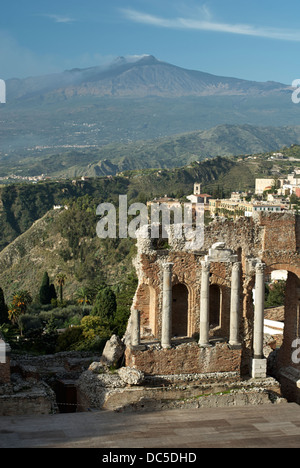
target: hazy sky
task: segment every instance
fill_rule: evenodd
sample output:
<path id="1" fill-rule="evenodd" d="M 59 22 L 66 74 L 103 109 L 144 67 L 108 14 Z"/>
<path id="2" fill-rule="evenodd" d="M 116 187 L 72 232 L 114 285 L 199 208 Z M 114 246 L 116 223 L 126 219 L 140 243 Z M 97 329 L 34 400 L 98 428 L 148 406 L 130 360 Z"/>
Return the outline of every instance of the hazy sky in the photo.
<path id="1" fill-rule="evenodd" d="M 299 51 L 300 47 L 300 0 L 259 0 L 85 0 L 12 0 L 1 4 L 0 21 L 0 78 L 23 77 L 60 71 L 76 67 L 82 68 L 105 63 L 118 56 L 150 54 L 161 60 L 183 67 L 225 76 L 232 76 L 260 81 L 274 80 L 290 84 L 300 77 Z"/>

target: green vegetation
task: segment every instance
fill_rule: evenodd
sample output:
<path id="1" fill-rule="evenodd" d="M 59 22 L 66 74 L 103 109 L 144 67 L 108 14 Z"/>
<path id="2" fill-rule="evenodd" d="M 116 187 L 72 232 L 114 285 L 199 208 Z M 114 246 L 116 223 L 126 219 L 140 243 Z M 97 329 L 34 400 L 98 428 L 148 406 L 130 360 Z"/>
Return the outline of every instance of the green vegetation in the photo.
<path id="1" fill-rule="evenodd" d="M 52 300 L 56 300 L 57 298 L 56 291 L 53 283 L 50 284 L 50 281 L 49 276 L 47 272 L 45 272 L 43 277 L 42 282 L 39 293 L 39 298 L 41 305 L 50 304 Z"/>
<path id="2" fill-rule="evenodd" d="M 73 350 L 84 351 L 97 351 L 101 352 L 107 340 L 108 340 L 114 332 L 122 336 L 125 332 L 130 312 L 130 308 L 137 285 L 137 279 L 132 275 L 119 285 L 115 292 L 105 284 L 100 285 L 97 295 L 90 305 L 78 304 L 76 298 L 69 300 L 59 307 L 52 305 L 42 305 L 38 301 L 34 302 L 27 291 L 20 291 L 14 295 L 8 315 L 10 320 L 3 320 L 0 330 L 14 352 L 24 353 L 35 353 L 42 354 Z M 99 297 L 104 298 L 103 309 L 99 303 Z"/>
<path id="3" fill-rule="evenodd" d="M 23 326 L 21 318 L 26 312 L 29 306 L 32 302 L 32 297 L 28 291 L 23 290 L 17 292 L 12 299 L 8 312 L 8 317 L 10 321 L 11 321 L 13 325 L 17 325 L 21 334 L 23 334 Z"/>
<path id="4" fill-rule="evenodd" d="M 267 284 L 266 286 L 265 299 L 265 308 L 270 308 L 274 307 L 283 306 L 285 301 L 285 296 L 286 282 L 282 280 L 269 284 L 268 286 Z"/>

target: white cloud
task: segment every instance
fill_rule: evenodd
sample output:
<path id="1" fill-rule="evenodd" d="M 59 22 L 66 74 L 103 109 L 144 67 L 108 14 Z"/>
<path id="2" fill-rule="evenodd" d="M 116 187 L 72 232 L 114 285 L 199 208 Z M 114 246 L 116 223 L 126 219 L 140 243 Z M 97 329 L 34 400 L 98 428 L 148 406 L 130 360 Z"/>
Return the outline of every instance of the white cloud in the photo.
<path id="1" fill-rule="evenodd" d="M 39 16 L 43 16 L 53 20 L 57 23 L 71 23 L 75 21 L 75 19 L 67 16 L 64 16 L 56 14 L 44 14 Z"/>
<path id="2" fill-rule="evenodd" d="M 212 21 L 210 11 L 204 6 L 196 12 L 194 18 L 188 17 L 165 18 L 158 16 L 145 13 L 132 9 L 123 9 L 121 10 L 124 16 L 131 21 L 138 23 L 159 27 L 173 29 L 192 30 L 216 32 L 250 36 L 272 39 L 300 42 L 300 31 L 296 30 L 290 30 L 278 28 L 262 27 L 257 27 L 253 25 L 243 24 L 233 24 L 216 22 Z"/>

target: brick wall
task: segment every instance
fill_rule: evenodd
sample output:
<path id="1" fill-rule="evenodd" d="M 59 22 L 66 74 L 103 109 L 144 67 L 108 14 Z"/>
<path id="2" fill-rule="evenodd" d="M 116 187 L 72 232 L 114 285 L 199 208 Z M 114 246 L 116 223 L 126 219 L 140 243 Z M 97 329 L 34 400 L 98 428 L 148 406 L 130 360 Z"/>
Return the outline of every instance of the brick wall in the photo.
<path id="1" fill-rule="evenodd" d="M 275 213 L 271 216 L 261 212 L 260 221 L 260 225 L 264 227 L 263 250 L 279 251 L 283 251 L 296 252 L 296 219 L 294 215 L 289 213 L 282 214 L 280 213 L 277 214 Z"/>
<path id="2" fill-rule="evenodd" d="M 165 375 L 178 374 L 201 373 L 230 372 L 240 372 L 241 362 L 241 350 L 231 350 L 226 343 L 218 343 L 211 348 L 200 348 L 196 342 L 192 342 L 176 346 L 171 349 L 149 349 L 145 351 L 138 351 L 127 347 L 125 354 L 126 362 L 126 366 L 138 368 L 149 375 Z"/>

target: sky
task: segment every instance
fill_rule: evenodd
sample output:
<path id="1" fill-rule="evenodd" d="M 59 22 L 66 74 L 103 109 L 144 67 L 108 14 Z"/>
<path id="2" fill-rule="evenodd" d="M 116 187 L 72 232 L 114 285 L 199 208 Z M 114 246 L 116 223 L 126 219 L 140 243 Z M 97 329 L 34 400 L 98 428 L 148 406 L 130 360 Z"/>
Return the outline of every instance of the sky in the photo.
<path id="1" fill-rule="evenodd" d="M 12 0 L 1 4 L 0 16 L 0 79 L 21 78 L 59 72 L 66 69 L 91 67 L 108 63 L 120 56 L 139 56 L 145 54 L 152 54 L 158 59 L 185 68 L 207 72 L 217 75 L 234 77 L 258 81 L 276 81 L 289 84 L 300 77 L 299 51 L 300 47 L 300 0 L 250 0 L 84 0 Z"/>

